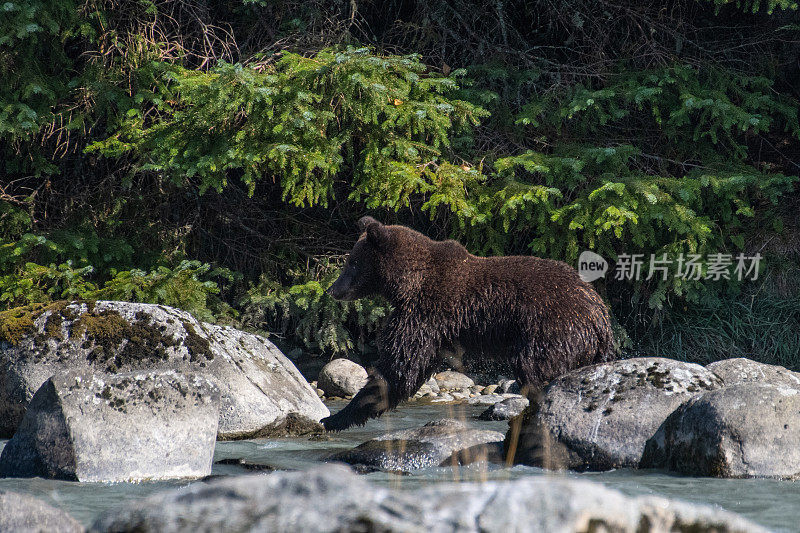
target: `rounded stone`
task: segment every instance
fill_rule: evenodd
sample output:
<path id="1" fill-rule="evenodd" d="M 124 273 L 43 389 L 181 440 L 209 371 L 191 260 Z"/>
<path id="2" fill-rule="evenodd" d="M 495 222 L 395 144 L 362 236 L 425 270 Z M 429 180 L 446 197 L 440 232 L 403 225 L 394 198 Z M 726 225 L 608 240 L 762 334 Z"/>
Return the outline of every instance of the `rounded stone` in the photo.
<path id="1" fill-rule="evenodd" d="M 800 475 L 800 449 L 797 445 L 800 440 L 800 392 L 797 388 L 756 383 L 744 383 L 705 393 L 689 400 L 675 411 L 647 443 L 641 463 L 642 468 L 662 468 L 689 475 L 700 476 L 746 478 L 759 477 L 797 479 Z"/>
<path id="2" fill-rule="evenodd" d="M 356 363 L 347 359 L 340 358 L 333 360 L 324 366 L 318 377 L 318 386 L 328 397 L 335 396 L 340 396 L 344 397 L 354 395 L 366 384 L 368 377 L 367 371 L 362 367 Z"/>
<path id="3" fill-rule="evenodd" d="M 450 370 L 442 372 L 435 375 L 435 379 L 441 389 L 450 390 L 460 390 L 471 387 L 475 384 L 473 380 L 467 376 L 459 372 Z"/>
<path id="4" fill-rule="evenodd" d="M 705 367 L 719 376 L 727 387 L 747 383 L 760 383 L 800 388 L 800 373 L 791 371 L 781 366 L 762 363 L 744 358 L 731 358 L 709 364 Z"/>
<path id="5" fill-rule="evenodd" d="M 500 402 L 491 405 L 483 412 L 479 415 L 479 419 L 484 420 L 509 420 L 514 417 L 520 415 L 529 404 L 529 400 L 521 396 L 514 398 L 507 398 Z"/>
<path id="6" fill-rule="evenodd" d="M 636 358 L 595 365 L 572 371 L 553 381 L 524 415 L 519 428 L 510 430 L 510 442 L 516 439 L 515 462 L 549 468 L 599 471 L 638 466 L 647 441 L 653 436 L 667 417 L 684 402 L 699 394 L 723 387 L 722 380 L 714 373 L 699 365 L 662 358 Z"/>

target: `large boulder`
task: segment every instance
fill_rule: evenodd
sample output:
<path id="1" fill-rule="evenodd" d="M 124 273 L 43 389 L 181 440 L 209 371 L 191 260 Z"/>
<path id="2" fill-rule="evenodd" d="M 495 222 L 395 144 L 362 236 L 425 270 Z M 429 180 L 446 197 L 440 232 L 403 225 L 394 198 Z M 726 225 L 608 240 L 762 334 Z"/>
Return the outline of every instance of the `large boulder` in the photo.
<path id="1" fill-rule="evenodd" d="M 33 393 L 54 373 L 73 369 L 112 374 L 129 371 L 163 369 L 172 369 L 182 372 L 204 372 L 215 380 L 220 388 L 221 404 L 218 438 L 223 439 L 248 438 L 306 432 L 318 428 L 318 421 L 330 413 L 294 365 L 268 339 L 231 328 L 198 322 L 189 313 L 159 305 L 106 301 L 84 303 L 58 302 L 50 305 L 20 308 L 0 313 L 0 438 L 11 436 L 20 422 Z"/>
<path id="2" fill-rule="evenodd" d="M 661 468 L 696 476 L 798 478 L 800 474 L 800 389 L 765 384 L 747 383 L 708 392 L 691 399 L 674 412 L 648 442 L 641 463 L 642 468 Z"/>
<path id="3" fill-rule="evenodd" d="M 437 373 L 434 377 L 440 389 L 447 390 L 459 390 L 472 387 L 475 384 L 473 380 L 464 374 L 451 370 L 441 372 Z"/>
<path id="4" fill-rule="evenodd" d="M 527 477 L 519 480 L 502 482 L 439 484 L 420 489 L 398 491 L 371 484 L 342 465 L 328 465 L 306 472 L 277 472 L 269 475 L 243 476 L 213 481 L 159 494 L 107 511 L 94 522 L 92 531 L 125 533 L 217 531 L 332 532 L 346 531 L 427 532 L 529 531 L 533 533 L 546 532 L 609 531 L 624 533 L 690 531 L 694 533 L 766 533 L 765 529 L 734 514 L 716 509 L 653 497 L 632 498 L 592 482 L 544 477 Z"/>
<path id="5" fill-rule="evenodd" d="M 556 469 L 599 470 L 638 466 L 647 440 L 654 435 L 664 420 L 682 403 L 696 395 L 722 386 L 721 378 L 701 366 L 662 358 L 637 358 L 606 363 L 575 370 L 551 382 L 536 403 L 510 428 L 506 444 L 507 451 L 514 455 L 514 462 Z"/>
<path id="6" fill-rule="evenodd" d="M 709 364 L 705 367 L 719 376 L 727 387 L 745 383 L 763 383 L 796 388 L 800 388 L 800 373 L 791 371 L 781 366 L 765 364 L 744 358 L 731 358 Z"/>
<path id="7" fill-rule="evenodd" d="M 486 457 L 491 451 L 492 447 L 487 448 L 483 445 L 502 442 L 505 435 L 496 431 L 474 429 L 463 422 L 451 419 L 443 419 L 430 422 L 421 427 L 393 432 L 368 441 L 351 450 L 337 453 L 329 457 L 329 460 L 393 471 L 406 471 L 434 466 L 471 462 Z"/>
<path id="8" fill-rule="evenodd" d="M 0 491 L 0 531 L 20 533 L 81 533 L 85 530 L 82 525 L 64 511 L 57 509 L 38 499 L 28 495 L 5 491 Z"/>
<path id="9" fill-rule="evenodd" d="M 366 384 L 368 377 L 368 373 L 363 367 L 352 361 L 342 358 L 331 360 L 322 369 L 318 377 L 318 388 L 322 390 L 326 396 L 330 397 L 334 396 L 343 397 L 353 396 Z"/>
<path id="10" fill-rule="evenodd" d="M 200 375 L 182 375 L 172 371 L 136 372 L 111 375 L 92 374 L 84 371 L 72 371 L 50 377 L 35 394 L 17 432 L 0 453 L 0 477 L 39 477 L 81 481 L 111 482 L 204 477 L 211 472 L 219 415 L 219 391 L 214 383 Z"/>

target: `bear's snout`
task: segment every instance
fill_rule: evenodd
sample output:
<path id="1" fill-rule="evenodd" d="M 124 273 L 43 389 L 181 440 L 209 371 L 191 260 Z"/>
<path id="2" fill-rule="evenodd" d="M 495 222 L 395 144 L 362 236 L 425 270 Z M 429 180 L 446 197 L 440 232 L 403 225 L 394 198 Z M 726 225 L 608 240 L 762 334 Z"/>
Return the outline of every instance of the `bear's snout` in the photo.
<path id="1" fill-rule="evenodd" d="M 351 289 L 350 291 L 348 280 L 343 280 L 344 276 L 340 276 L 325 292 L 337 300 L 352 300 Z"/>

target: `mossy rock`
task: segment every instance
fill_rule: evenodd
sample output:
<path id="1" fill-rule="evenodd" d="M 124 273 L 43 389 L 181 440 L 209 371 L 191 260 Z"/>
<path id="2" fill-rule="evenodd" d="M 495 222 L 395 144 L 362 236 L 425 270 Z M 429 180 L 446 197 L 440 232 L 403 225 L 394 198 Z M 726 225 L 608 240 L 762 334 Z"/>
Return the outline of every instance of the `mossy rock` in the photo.
<path id="1" fill-rule="evenodd" d="M 0 311 L 0 343 L 5 343 L 14 346 L 34 332 L 36 318 L 47 312 L 54 312 L 60 317 L 63 310 L 69 303 L 65 301 L 59 301 L 48 304 L 34 304 L 26 306 L 14 308 L 4 311 Z M 48 335 L 56 336 L 55 330 L 57 320 L 50 324 L 44 329 Z"/>
<path id="2" fill-rule="evenodd" d="M 123 369 L 141 368 L 169 360 L 167 349 L 180 346 L 183 339 L 165 333 L 165 328 L 160 328 L 152 322 L 151 318 L 146 312 L 139 312 L 133 320 L 123 317 L 118 310 L 110 309 L 97 310 L 95 301 L 81 302 L 58 301 L 45 305 L 32 305 L 13 309 L 0 313 L 0 341 L 15 346 L 32 335 L 35 358 L 40 359 L 51 348 L 50 341 L 79 343 L 81 348 L 88 351 L 86 358 L 92 365 L 110 373 L 115 373 Z M 200 351 L 206 359 L 213 359 L 208 340 L 199 336 L 190 323 L 183 321 L 188 352 Z M 45 319 L 43 328 L 38 328 L 36 323 L 41 318 Z"/>
<path id="3" fill-rule="evenodd" d="M 55 372 L 71 369 L 81 369 L 108 374 L 144 370 L 168 369 L 206 373 L 219 381 L 223 399 L 219 438 L 248 438 L 264 434 L 279 435 L 310 432 L 318 428 L 317 420 L 330 414 L 312 389 L 290 361 L 267 339 L 230 328 L 199 322 L 186 312 L 160 305 L 106 301 L 74 302 L 61 301 L 43 305 L 34 305 L 14 309 L 0 313 L 0 373 L 9 385 L 0 392 L 0 438 L 11 436 L 19 423 L 35 390 Z"/>
<path id="4" fill-rule="evenodd" d="M 703 392 L 719 389 L 724 384 L 717 375 L 699 365 L 660 358 L 635 358 L 596 365 L 575 370 L 553 381 L 538 400 L 536 414 L 528 417 L 519 430 L 519 441 L 515 462 L 550 468 L 602 471 L 615 468 L 637 467 L 647 441 L 671 413 L 684 402 Z"/>

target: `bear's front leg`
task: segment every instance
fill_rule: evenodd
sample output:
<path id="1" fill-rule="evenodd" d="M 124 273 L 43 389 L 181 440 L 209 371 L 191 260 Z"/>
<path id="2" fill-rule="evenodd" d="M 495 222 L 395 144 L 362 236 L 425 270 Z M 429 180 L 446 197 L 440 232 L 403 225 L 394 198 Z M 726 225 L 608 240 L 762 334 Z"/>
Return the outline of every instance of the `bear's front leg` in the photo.
<path id="1" fill-rule="evenodd" d="M 396 313 L 390 319 L 382 335 L 382 355 L 373 369 L 369 369 L 369 377 L 367 383 L 341 411 L 320 421 L 328 431 L 340 431 L 354 425 L 364 425 L 368 419 L 378 417 L 386 411 L 393 409 L 402 401 L 413 395 L 432 374 L 433 364 L 437 351 L 435 337 L 425 332 L 415 323 L 409 325 L 402 321 L 405 315 Z"/>
<path id="2" fill-rule="evenodd" d="M 348 405 L 335 414 L 321 420 L 321 422 L 327 431 L 341 431 L 353 425 L 364 425 L 368 419 L 377 417 L 390 408 L 390 385 L 376 369 L 370 369 L 367 383 L 353 398 Z"/>

